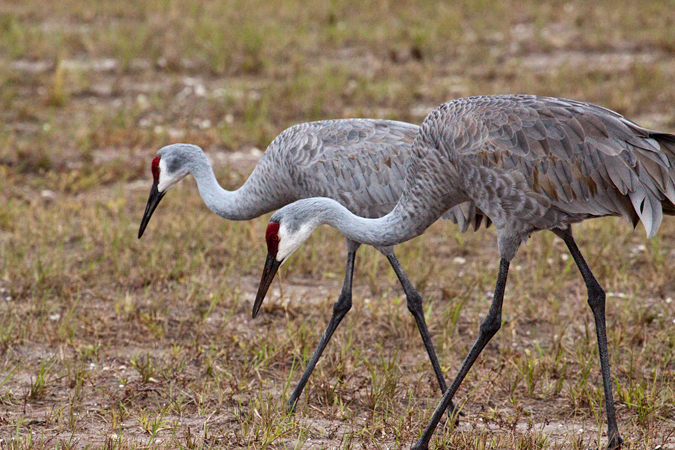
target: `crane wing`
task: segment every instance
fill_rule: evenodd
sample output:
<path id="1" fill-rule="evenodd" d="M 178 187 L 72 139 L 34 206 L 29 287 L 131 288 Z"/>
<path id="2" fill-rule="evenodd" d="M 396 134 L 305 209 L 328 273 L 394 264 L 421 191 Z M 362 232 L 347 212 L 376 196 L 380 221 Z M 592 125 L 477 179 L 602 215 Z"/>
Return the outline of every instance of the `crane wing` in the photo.
<path id="1" fill-rule="evenodd" d="M 664 206 L 671 215 L 675 210 L 675 136 L 648 130 L 607 109 L 591 104 L 577 101 L 530 96 L 503 96 L 499 97 L 476 97 L 452 106 L 456 118 L 444 129 L 453 135 L 451 139 L 439 139 L 438 144 L 459 155 L 473 157 L 483 166 L 522 173 L 532 191 L 547 197 L 558 208 L 571 214 L 591 216 L 623 215 L 635 224 L 641 220 L 651 238 L 660 226 Z"/>
<path id="2" fill-rule="evenodd" d="M 382 217 L 393 209 L 402 193 L 405 180 L 405 164 L 411 153 L 412 144 L 419 131 L 419 126 L 403 122 L 373 119 L 343 119 L 302 123 L 284 130 L 269 146 L 251 178 L 264 178 L 266 183 L 255 183 L 267 187 L 269 192 L 258 195 L 281 196 L 286 203 L 302 198 L 323 196 L 337 200 L 355 214 L 371 218 Z M 482 225 L 489 226 L 490 222 L 487 216 L 470 203 L 455 206 L 442 216 L 458 225 L 463 233 L 471 226 L 475 231 Z"/>
<path id="3" fill-rule="evenodd" d="M 300 197 L 323 196 L 335 199 L 356 214 L 367 217 L 379 217 L 391 211 L 401 195 L 404 182 L 404 167 L 419 127 L 408 123 L 373 119 L 345 119 L 307 123 L 302 128 L 294 126 L 284 142 L 287 166 Z"/>

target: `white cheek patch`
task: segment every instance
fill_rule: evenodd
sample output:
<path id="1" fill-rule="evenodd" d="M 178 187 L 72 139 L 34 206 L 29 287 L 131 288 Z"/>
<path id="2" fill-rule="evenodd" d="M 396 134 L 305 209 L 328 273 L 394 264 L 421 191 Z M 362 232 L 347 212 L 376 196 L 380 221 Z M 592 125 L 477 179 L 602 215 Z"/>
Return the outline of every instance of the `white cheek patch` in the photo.
<path id="1" fill-rule="evenodd" d="M 161 194 L 161 192 L 165 192 L 176 184 L 181 178 L 170 177 L 165 160 L 160 159 L 159 164 L 159 171 L 158 190 Z"/>
<path id="2" fill-rule="evenodd" d="M 284 261 L 303 244 L 316 227 L 309 224 L 304 224 L 297 230 L 293 232 L 290 232 L 287 227 L 282 224 L 278 230 L 279 242 L 278 251 L 276 257 L 276 261 Z"/>

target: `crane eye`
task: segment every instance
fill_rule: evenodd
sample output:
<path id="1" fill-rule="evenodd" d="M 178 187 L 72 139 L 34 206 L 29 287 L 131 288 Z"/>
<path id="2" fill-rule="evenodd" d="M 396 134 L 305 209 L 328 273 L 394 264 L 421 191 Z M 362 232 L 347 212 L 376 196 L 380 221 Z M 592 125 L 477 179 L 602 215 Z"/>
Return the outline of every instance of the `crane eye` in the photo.
<path id="1" fill-rule="evenodd" d="M 278 235 L 279 227 L 279 222 L 269 222 L 266 232 L 266 240 L 268 248 L 268 252 L 273 255 L 276 255 L 278 251 L 278 247 L 280 239 Z"/>

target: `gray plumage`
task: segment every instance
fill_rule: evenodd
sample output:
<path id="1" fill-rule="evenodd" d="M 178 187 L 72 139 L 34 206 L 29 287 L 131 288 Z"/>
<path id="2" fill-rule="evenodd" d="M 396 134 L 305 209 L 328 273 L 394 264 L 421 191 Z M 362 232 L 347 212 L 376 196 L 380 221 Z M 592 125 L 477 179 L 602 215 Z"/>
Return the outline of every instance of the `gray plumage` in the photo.
<path id="1" fill-rule="evenodd" d="M 363 119 L 343 119 L 298 124 L 286 129 L 273 140 L 243 186 L 232 192 L 219 187 L 205 154 L 198 147 L 185 144 L 175 144 L 159 149 L 158 154 L 172 172 L 180 172 L 181 178 L 189 173 L 195 177 L 201 194 L 211 211 L 229 220 L 249 220 L 302 198 L 321 196 L 337 200 L 354 213 L 366 217 L 379 217 L 390 211 L 398 200 L 403 186 L 405 161 L 408 157 L 413 139 L 419 128 L 415 125 L 394 121 Z"/>
<path id="2" fill-rule="evenodd" d="M 623 216 L 634 224 L 641 220 L 650 238 L 657 232 L 664 212 L 673 215 L 675 202 L 674 167 L 675 137 L 669 134 L 648 130 L 605 108 L 578 101 L 528 96 L 497 96 L 463 99 L 443 104 L 427 117 L 418 136 L 401 205 L 403 211 L 445 210 L 459 199 L 468 198 L 494 222 L 501 240 L 510 239 L 514 244 L 503 249 L 504 256 L 511 260 L 519 243 L 533 231 L 555 228 L 567 229 L 569 225 L 590 218 L 611 215 Z M 446 201 L 435 202 L 436 197 Z M 427 221 L 436 220 L 432 215 Z"/>
<path id="3" fill-rule="evenodd" d="M 419 127 L 408 123 L 369 119 L 346 119 L 303 123 L 286 129 L 271 142 L 246 182 L 236 191 L 225 190 L 218 183 L 206 155 L 199 147 L 187 144 L 170 145 L 159 150 L 153 164 L 154 181 L 139 231 L 141 237 L 154 210 L 167 190 L 190 173 L 195 178 L 201 196 L 210 210 L 224 218 L 231 220 L 249 220 L 302 198 L 322 196 L 336 200 L 351 212 L 366 217 L 380 217 L 391 211 L 401 194 L 405 177 L 404 167 Z M 391 246 L 379 246 L 378 250 L 388 258 L 400 281 L 428 352 L 441 390 L 445 391 L 445 383 L 424 320 L 420 296 L 409 281 L 398 261 Z M 301 381 L 291 397 L 290 403 L 294 406 L 326 343 L 344 315 L 351 307 L 352 276 L 355 253 L 360 244 L 348 240 L 347 269 L 341 295 L 336 305 L 329 327 Z M 476 214 L 457 209 L 446 216 L 465 228 L 476 221 Z M 264 294 L 254 308 L 254 318 Z"/>
<path id="4" fill-rule="evenodd" d="M 215 213 L 228 220 L 250 220 L 300 199 L 314 197 L 328 197 L 339 202 L 355 215 L 371 218 L 381 217 L 391 211 L 400 197 L 405 179 L 405 165 L 419 126 L 403 122 L 371 119 L 343 119 L 302 123 L 286 129 L 272 141 L 245 183 L 235 191 L 224 190 L 218 183 L 206 155 L 199 147 L 188 144 L 173 144 L 160 149 L 157 154 L 165 162 L 172 176 L 178 180 L 190 173 L 195 177 L 200 193 L 208 207 Z M 443 216 L 464 229 L 476 221 L 476 213 L 467 205 L 464 210 L 457 208 Z"/>
<path id="5" fill-rule="evenodd" d="M 501 324 L 501 307 L 509 264 L 523 241 L 534 231 L 550 229 L 565 241 L 585 281 L 596 324 L 607 411 L 609 447 L 618 448 L 622 441 L 617 428 L 610 380 L 604 316 L 605 294 L 585 262 L 572 237 L 571 225 L 593 217 L 622 216 L 635 225 L 641 221 L 650 237 L 656 235 L 664 214 L 675 215 L 675 135 L 645 129 L 610 110 L 592 104 L 571 100 L 523 95 L 466 97 L 445 103 L 429 114 L 422 124 L 408 161 L 405 188 L 399 201 L 391 213 L 379 219 L 366 219 L 355 216 L 329 199 L 306 199 L 284 207 L 272 215 L 271 222 L 282 237 L 277 246 L 282 256 L 297 248 L 316 226 L 325 223 L 335 227 L 349 239 L 369 245 L 393 245 L 420 235 L 447 210 L 466 211 L 468 222 L 484 215 L 496 226 L 501 261 L 496 290 L 490 312 L 482 324 L 479 337 L 415 448 L 425 449 L 440 418 L 472 364 Z"/>
<path id="6" fill-rule="evenodd" d="M 402 196 L 392 213 L 375 221 L 363 220 L 319 199 L 309 199 L 280 210 L 272 216 L 272 221 L 284 220 L 287 225 L 297 227 L 306 220 L 316 223 L 324 215 L 338 222 L 321 221 L 335 226 L 349 238 L 370 245 L 394 245 L 419 235 L 448 210 L 447 216 L 466 225 L 484 215 L 497 227 L 502 256 L 510 261 L 523 240 L 534 231 L 557 228 L 567 229 L 569 225 L 592 217 L 623 216 L 635 225 L 641 220 L 650 238 L 656 233 L 664 214 L 675 215 L 675 136 L 646 129 L 605 108 L 579 101 L 521 95 L 465 97 L 445 103 L 430 113 L 423 123 L 414 144 Z"/>

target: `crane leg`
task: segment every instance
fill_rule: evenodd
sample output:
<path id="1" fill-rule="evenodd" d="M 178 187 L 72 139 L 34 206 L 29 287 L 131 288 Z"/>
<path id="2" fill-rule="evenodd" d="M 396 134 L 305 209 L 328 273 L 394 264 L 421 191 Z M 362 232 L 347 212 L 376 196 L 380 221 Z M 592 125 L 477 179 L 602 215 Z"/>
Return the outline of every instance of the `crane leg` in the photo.
<path id="1" fill-rule="evenodd" d="M 309 378 L 329 341 L 342 320 L 352 306 L 352 285 L 354 266 L 355 254 L 360 245 L 356 242 L 348 241 L 348 251 L 345 277 L 341 293 L 337 301 L 333 306 L 333 313 L 328 325 L 321 338 L 301 378 L 288 401 L 289 406 L 294 413 L 299 398 Z"/>
<path id="2" fill-rule="evenodd" d="M 552 230 L 564 241 L 580 271 L 586 285 L 588 294 L 588 303 L 591 308 L 595 321 L 603 383 L 608 427 L 608 449 L 619 449 L 623 441 L 619 433 L 617 424 L 610 372 L 608 346 L 606 332 L 605 309 L 605 292 L 592 273 L 576 244 L 570 228 L 566 230 Z"/>
<path id="3" fill-rule="evenodd" d="M 391 265 L 397 276 L 406 296 L 408 309 L 414 317 L 434 371 L 442 394 L 448 389 L 434 349 L 424 316 L 421 297 L 408 278 L 393 251 L 391 254 L 386 255 Z"/>
<path id="4" fill-rule="evenodd" d="M 422 298 L 410 281 L 393 251 L 385 254 L 397 276 L 407 298 L 407 306 L 415 320 L 422 339 L 437 379 L 441 394 L 445 393 L 447 389 L 447 385 L 436 354 L 425 319 L 422 304 Z M 452 417 L 456 411 L 455 405 L 451 402 L 449 413 Z"/>
<path id="5" fill-rule="evenodd" d="M 501 316 L 503 300 L 509 266 L 509 261 L 502 258 L 500 262 L 499 272 L 495 290 L 489 312 L 481 324 L 478 337 L 462 364 L 459 371 L 449 387 L 435 411 L 432 418 L 419 439 L 411 450 L 427 450 L 431 438 L 444 412 L 451 404 L 454 396 L 463 380 L 481 352 L 490 340 L 497 332 L 501 326 Z"/>

